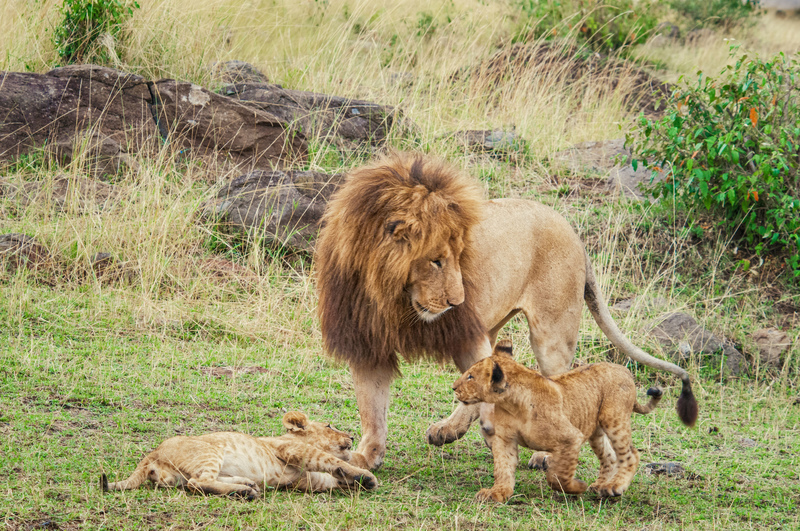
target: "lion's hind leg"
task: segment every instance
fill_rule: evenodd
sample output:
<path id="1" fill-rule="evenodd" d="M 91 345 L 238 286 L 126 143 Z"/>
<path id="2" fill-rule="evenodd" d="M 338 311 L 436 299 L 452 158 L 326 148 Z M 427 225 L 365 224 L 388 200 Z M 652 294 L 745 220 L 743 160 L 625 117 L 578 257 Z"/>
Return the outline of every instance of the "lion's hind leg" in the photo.
<path id="1" fill-rule="evenodd" d="M 613 497 L 622 495 L 629 486 L 635 474 L 639 464 L 639 457 L 638 450 L 632 444 L 630 416 L 624 418 L 605 422 L 601 418 L 601 424 L 611 444 L 616 455 L 616 470 L 613 476 L 603 485 L 599 485 L 594 490 L 602 497 Z"/>
<path id="2" fill-rule="evenodd" d="M 602 428 L 598 427 L 594 434 L 590 437 L 589 442 L 593 451 L 600 461 L 600 469 L 597 480 L 589 486 L 590 490 L 597 492 L 604 491 L 616 472 L 616 455 L 608 440 Z"/>

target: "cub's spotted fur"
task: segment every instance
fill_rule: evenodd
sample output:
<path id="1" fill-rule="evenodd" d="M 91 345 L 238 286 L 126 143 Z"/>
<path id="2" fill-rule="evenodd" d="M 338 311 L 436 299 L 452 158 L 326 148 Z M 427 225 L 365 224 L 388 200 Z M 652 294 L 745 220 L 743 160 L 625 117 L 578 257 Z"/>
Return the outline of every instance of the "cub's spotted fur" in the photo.
<path id="1" fill-rule="evenodd" d="M 198 436 L 177 436 L 164 441 L 151 453 L 142 460 L 129 478 L 120 482 L 109 483 L 104 473 L 101 479 L 103 491 L 135 489 L 148 479 L 159 487 L 183 487 L 198 494 L 237 495 L 250 499 L 257 497 L 261 488 L 268 486 L 300 489 L 307 491 L 323 491 L 349 487 L 358 484 L 367 489 L 374 489 L 378 485 L 375 476 L 369 471 L 349 465 L 352 437 L 328 424 L 310 421 L 304 413 L 290 411 L 282 418 L 287 433 L 278 437 L 253 437 L 244 433 L 221 432 Z"/>
<path id="2" fill-rule="evenodd" d="M 547 482 L 555 490 L 571 494 L 582 494 L 587 488 L 586 483 L 575 478 L 580 446 L 588 440 L 601 463 L 599 478 L 589 487 L 602 496 L 619 496 L 628 488 L 639 464 L 639 455 L 631 440 L 631 411 L 642 414 L 650 413 L 660 401 L 662 390 L 653 387 L 646 393 L 652 397 L 646 407 L 637 404 L 635 380 L 626 368 L 613 363 L 598 363 L 581 367 L 560 375 L 548 378 L 512 360 L 510 341 L 500 341 L 495 348 L 493 355 L 474 364 L 453 385 L 456 396 L 464 405 L 484 402 L 495 404 L 494 435 L 491 444 L 494 461 L 494 488 L 479 490 L 478 499 L 505 502 L 513 492 L 515 481 L 514 473 L 518 462 L 518 445 L 552 453 L 548 459 Z M 608 437 L 610 447 L 604 443 L 604 435 Z M 686 424 L 692 419 L 681 418 Z"/>

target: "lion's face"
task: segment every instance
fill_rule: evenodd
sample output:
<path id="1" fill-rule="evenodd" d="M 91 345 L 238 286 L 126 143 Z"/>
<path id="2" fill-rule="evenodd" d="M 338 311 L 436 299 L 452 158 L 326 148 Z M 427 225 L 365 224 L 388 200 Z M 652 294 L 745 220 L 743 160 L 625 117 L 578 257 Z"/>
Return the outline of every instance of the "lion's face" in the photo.
<path id="1" fill-rule="evenodd" d="M 421 320 L 431 323 L 447 311 L 464 302 L 464 288 L 459 260 L 463 249 L 463 244 L 460 239 L 455 239 L 446 245 L 439 247 L 425 256 L 411 262 L 408 280 L 408 289 L 412 307 Z"/>
<path id="2" fill-rule="evenodd" d="M 351 457 L 350 449 L 354 438 L 344 431 L 334 428 L 331 424 L 309 420 L 305 414 L 298 412 L 289 412 L 282 418 L 288 434 L 300 438 L 306 443 L 320 449 L 345 461 L 349 461 Z"/>

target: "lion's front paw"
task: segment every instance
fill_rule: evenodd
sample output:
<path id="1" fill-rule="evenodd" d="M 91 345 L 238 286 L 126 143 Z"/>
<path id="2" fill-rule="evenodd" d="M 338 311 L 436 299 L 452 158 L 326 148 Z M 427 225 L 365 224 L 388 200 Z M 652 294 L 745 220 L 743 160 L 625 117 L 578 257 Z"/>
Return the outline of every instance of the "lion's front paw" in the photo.
<path id="1" fill-rule="evenodd" d="M 384 459 L 384 453 L 378 448 L 374 448 L 366 454 L 356 451 L 350 453 L 350 458 L 348 462 L 354 467 L 369 470 L 377 470 L 382 466 Z"/>
<path id="2" fill-rule="evenodd" d="M 377 478 L 372 474 L 366 471 L 364 473 L 355 477 L 355 482 L 365 489 L 370 490 L 377 488 L 378 484 Z"/>
<path id="3" fill-rule="evenodd" d="M 494 489 L 490 489 L 484 488 L 477 493 L 476 498 L 479 501 L 494 501 L 499 503 L 503 503 L 508 500 L 509 496 L 504 493 Z"/>
<path id="4" fill-rule="evenodd" d="M 529 461 L 528 466 L 529 468 L 537 470 L 546 471 L 548 468 L 550 454 L 543 452 L 535 452 Z"/>
<path id="5" fill-rule="evenodd" d="M 441 446 L 445 444 L 449 444 L 461 438 L 467 431 L 469 427 L 454 426 L 446 419 L 431 425 L 426 432 L 426 439 L 429 444 L 436 446 Z"/>

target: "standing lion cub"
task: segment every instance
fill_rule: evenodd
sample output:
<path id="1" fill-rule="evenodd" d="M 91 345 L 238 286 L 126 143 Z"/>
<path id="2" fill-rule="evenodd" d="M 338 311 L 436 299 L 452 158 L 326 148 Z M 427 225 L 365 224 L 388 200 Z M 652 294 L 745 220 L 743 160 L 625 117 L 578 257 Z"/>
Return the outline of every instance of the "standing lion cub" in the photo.
<path id="1" fill-rule="evenodd" d="M 257 437 L 235 432 L 220 432 L 199 436 L 177 436 L 164 441 L 151 453 L 142 460 L 129 478 L 120 482 L 109 483 L 104 473 L 100 479 L 103 491 L 135 489 L 148 479 L 158 487 L 184 487 L 191 491 L 204 494 L 237 495 L 250 499 L 257 497 L 265 486 L 291 488 L 309 491 L 323 491 L 348 487 L 358 484 L 367 489 L 374 489 L 378 485 L 375 476 L 368 471 L 348 464 L 353 437 L 326 424 L 312 421 L 302 412 L 287 412 L 282 421 L 287 433 L 278 437 Z"/>
<path id="2" fill-rule="evenodd" d="M 619 496 L 628 488 L 639 464 L 639 455 L 631 440 L 631 412 L 646 414 L 652 411 L 659 402 L 662 392 L 658 387 L 649 389 L 650 402 L 644 406 L 637 404 L 635 382 L 628 369 L 613 363 L 599 363 L 583 366 L 563 374 L 547 378 L 511 359 L 511 342 L 506 340 L 497 343 L 492 356 L 475 363 L 453 385 L 457 399 L 466 405 L 484 402 L 495 404 L 494 435 L 491 445 L 494 461 L 494 488 L 479 491 L 477 497 L 481 500 L 506 501 L 513 493 L 519 445 L 551 453 L 547 469 L 547 482 L 555 490 L 570 494 L 580 494 L 587 490 L 587 484 L 575 478 L 580 447 L 587 439 L 601 463 L 598 479 L 589 487 L 601 496 Z M 603 435 L 608 437 L 611 448 L 604 444 Z M 691 424 L 691 418 L 680 418 L 686 425 Z"/>

